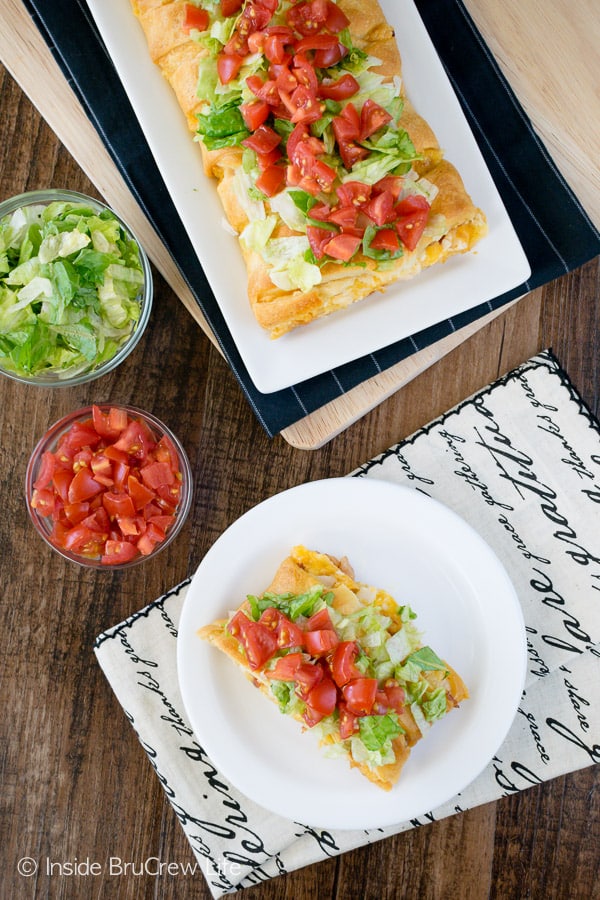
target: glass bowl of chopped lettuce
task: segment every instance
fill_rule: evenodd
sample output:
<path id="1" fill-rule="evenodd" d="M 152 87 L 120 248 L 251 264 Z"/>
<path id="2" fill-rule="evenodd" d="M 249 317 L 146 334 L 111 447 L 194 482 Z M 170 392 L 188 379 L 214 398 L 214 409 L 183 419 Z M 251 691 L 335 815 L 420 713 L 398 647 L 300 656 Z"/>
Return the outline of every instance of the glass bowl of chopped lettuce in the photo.
<path id="1" fill-rule="evenodd" d="M 102 202 L 70 190 L 47 189 L 22 194 L 0 202 L 0 371 L 17 381 L 49 387 L 77 385 L 97 378 L 116 368 L 131 352 L 140 340 L 149 319 L 153 295 L 152 275 L 146 254 L 129 226 Z"/>

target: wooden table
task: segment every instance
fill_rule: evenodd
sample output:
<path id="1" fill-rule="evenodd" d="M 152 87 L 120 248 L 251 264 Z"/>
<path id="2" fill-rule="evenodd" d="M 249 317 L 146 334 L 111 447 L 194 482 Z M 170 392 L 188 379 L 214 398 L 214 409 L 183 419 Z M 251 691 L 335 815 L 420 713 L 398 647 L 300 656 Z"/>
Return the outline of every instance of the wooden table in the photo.
<path id="1" fill-rule="evenodd" d="M 158 780 L 92 654 L 93 638 L 193 572 L 210 545 L 231 522 L 252 505 L 281 490 L 304 481 L 343 475 L 545 346 L 553 348 L 594 413 L 599 414 L 599 330 L 600 263 L 598 259 L 519 302 L 322 447 L 307 453 L 280 437 L 268 439 L 254 417 L 226 363 L 156 268 L 155 305 L 147 334 L 132 356 L 114 373 L 90 385 L 51 392 L 0 380 L 0 469 L 5 510 L 0 533 L 3 655 L 1 871 L 3 897 L 202 898 L 211 896 L 201 876 L 108 875 L 104 867 L 111 855 L 138 867 L 151 858 L 182 865 L 193 862 L 192 853 Z M 312 897 L 346 900 L 396 898 L 411 900 L 430 898 L 572 900 L 600 897 L 600 775 L 597 766 L 284 877 L 243 894 L 251 900 Z M 193 509 L 181 535 L 158 559 L 120 574 L 96 573 L 66 563 L 43 546 L 31 528 L 23 499 L 23 481 L 28 455 L 48 424 L 76 407 L 98 400 L 132 403 L 151 410 L 175 429 L 189 453 L 196 485 Z M 97 190 L 5 69 L 0 69 L 0 197 L 59 183 L 98 196 Z M 99 862 L 105 873 L 96 876 L 47 875 L 47 862 L 75 861 Z M 41 863 L 37 876 L 26 878 L 18 873 L 17 861 L 30 856 Z"/>

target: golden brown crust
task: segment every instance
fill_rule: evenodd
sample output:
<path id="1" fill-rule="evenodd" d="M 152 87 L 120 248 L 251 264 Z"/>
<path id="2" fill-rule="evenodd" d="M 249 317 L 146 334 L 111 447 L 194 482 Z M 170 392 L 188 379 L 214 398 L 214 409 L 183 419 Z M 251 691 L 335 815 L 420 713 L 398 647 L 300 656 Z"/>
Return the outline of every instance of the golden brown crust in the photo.
<path id="1" fill-rule="evenodd" d="M 350 267 L 331 263 L 323 267 L 321 282 L 308 291 L 278 287 L 271 279 L 271 269 L 262 256 L 239 244 L 247 267 L 249 301 L 257 322 L 275 339 L 294 329 L 364 299 L 393 283 L 413 278 L 429 266 L 442 263 L 451 256 L 469 251 L 488 232 L 484 213 L 473 204 L 456 169 L 446 161 L 433 130 L 412 106 L 400 81 L 404 107 L 399 124 L 409 134 L 420 157 L 413 166 L 415 173 L 436 185 L 438 189 L 430 214 L 430 222 L 445 225 L 442 237 L 430 227 L 414 251 L 405 250 L 402 258 L 380 269 L 372 259 L 356 254 Z M 151 56 L 173 89 L 191 131 L 195 133 L 201 104 L 196 94 L 197 75 L 203 56 L 196 42 L 182 28 L 185 0 L 130 0 L 145 33 Z M 401 77 L 401 59 L 393 29 L 387 21 L 377 0 L 337 0 L 348 17 L 353 40 L 358 47 L 381 61 L 376 70 L 388 80 Z M 237 147 L 209 151 L 199 142 L 206 174 L 216 179 L 218 192 L 228 222 L 239 235 L 248 223 L 247 214 L 237 198 L 234 179 L 242 163 L 242 150 Z"/>
<path id="2" fill-rule="evenodd" d="M 363 257 L 358 265 L 341 266 L 331 263 L 322 269 L 323 281 L 310 291 L 281 292 L 271 281 L 262 259 L 258 254 L 243 249 L 247 267 L 249 296 L 257 321 L 277 338 L 292 328 L 346 307 L 393 283 L 409 279 L 434 264 L 443 262 L 453 255 L 469 251 L 487 233 L 487 224 L 484 214 L 472 204 L 457 170 L 451 163 L 443 159 L 427 171 L 426 177 L 439 191 L 432 204 L 430 218 L 432 225 L 443 216 L 443 235 L 439 238 L 435 231 L 426 230 L 415 251 L 406 253 L 386 269 L 378 269 L 372 260 Z M 390 297 L 390 302 L 402 302 Z"/>
<path id="3" fill-rule="evenodd" d="M 282 594 L 301 594 L 320 582 L 333 594 L 332 607 L 345 616 L 374 602 L 391 619 L 390 632 L 394 633 L 402 627 L 397 604 L 387 592 L 358 582 L 346 560 L 339 560 L 329 555 L 311 550 L 299 545 L 282 561 L 265 593 Z M 393 741 L 395 762 L 373 768 L 355 761 L 348 751 L 347 756 L 350 765 L 357 768 L 365 777 L 384 790 L 390 790 L 397 782 L 413 747 L 423 737 L 408 704 L 398 716 L 404 732 Z M 228 656 L 242 671 L 248 680 L 270 699 L 275 700 L 269 689 L 269 679 L 264 671 L 250 669 L 241 644 L 226 630 L 227 618 L 209 624 L 198 631 L 198 636 Z M 447 691 L 449 710 L 468 697 L 466 685 L 455 670 L 448 666 L 448 673 L 430 672 L 427 677 L 433 688 L 443 684 Z M 333 735 L 325 740 L 331 744 L 342 739 Z M 247 610 L 249 605 L 245 600 L 239 608 Z M 297 719 L 305 727 L 302 718 Z"/>

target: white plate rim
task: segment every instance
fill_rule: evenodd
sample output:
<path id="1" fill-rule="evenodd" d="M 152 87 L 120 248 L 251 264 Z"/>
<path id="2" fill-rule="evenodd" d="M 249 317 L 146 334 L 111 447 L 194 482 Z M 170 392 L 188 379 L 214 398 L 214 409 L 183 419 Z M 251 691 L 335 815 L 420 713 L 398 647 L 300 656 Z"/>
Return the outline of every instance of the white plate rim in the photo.
<path id="1" fill-rule="evenodd" d="M 196 737 L 222 774 L 251 800 L 274 813 L 304 824 L 341 830 L 379 828 L 414 819 L 447 802 L 471 783 L 492 759 L 512 725 L 522 693 L 526 668 L 526 641 L 522 610 L 514 586 L 495 553 L 473 528 L 449 508 L 417 490 L 380 479 L 347 477 L 307 482 L 273 496 L 251 508 L 227 528 L 204 556 L 188 589 L 182 611 L 177 642 L 178 677 L 184 708 Z M 463 592 L 486 586 L 485 616 L 471 598 L 468 610 L 478 621 L 466 636 L 467 660 L 448 659 L 464 677 L 469 669 L 479 670 L 480 684 L 469 683 L 471 698 L 439 724 L 414 749 L 397 786 L 389 793 L 381 791 L 341 760 L 326 759 L 310 733 L 302 733 L 298 723 L 286 718 L 244 678 L 229 659 L 196 637 L 197 628 L 228 611 L 223 595 L 202 600 L 213 583 L 221 584 L 226 559 L 230 565 L 226 578 L 239 584 L 240 571 L 252 572 L 232 607 L 238 604 L 248 592 L 263 590 L 289 545 L 290 529 L 308 532 L 309 509 L 359 509 L 372 527 L 375 514 L 385 509 L 384 524 L 389 529 L 392 505 L 410 513 L 410 530 L 423 518 L 429 532 L 442 533 L 451 547 L 443 562 Z M 298 789 L 288 768 L 295 754 L 298 765 L 308 759 L 317 784 Z M 476 565 L 467 573 L 452 569 L 452 559 L 476 549 Z M 448 623 L 446 619 L 432 646 L 442 654 Z M 286 748 L 285 764 L 272 748 L 280 744 Z M 265 795 L 264 780 L 268 773 L 275 790 Z M 413 604 L 420 624 L 425 611 L 416 600 Z M 266 724 L 278 734 L 275 744 L 266 735 Z M 503 679 L 499 680 L 493 667 L 503 663 Z M 451 747 L 435 759 L 432 754 L 442 746 Z M 334 536 L 334 522 L 320 529 Z M 231 708 L 236 714 L 223 718 L 223 711 Z M 475 641 L 485 644 L 476 654 Z M 315 547 L 337 553 L 339 548 Z M 255 553 L 263 544 L 263 559 Z M 372 577 L 371 583 L 388 588 Z M 425 632 L 426 643 L 432 625 Z"/>
<path id="2" fill-rule="evenodd" d="M 129 6 L 120 0 L 86 0 L 127 93 L 176 208 L 192 242 L 242 360 L 257 390 L 266 394 L 298 384 L 310 378 L 360 358 L 501 295 L 527 281 L 531 271 L 526 256 L 440 60 L 412 0 L 382 0 L 381 5 L 397 34 L 403 61 L 403 73 L 412 102 L 435 131 L 448 159 L 457 166 L 475 202 L 487 212 L 490 233 L 467 255 L 454 258 L 388 290 L 273 341 L 255 320 L 246 297 L 246 272 L 236 238 L 214 224 L 225 220 L 215 186 L 204 174 L 200 154 L 168 84 L 150 58 L 145 38 Z"/>

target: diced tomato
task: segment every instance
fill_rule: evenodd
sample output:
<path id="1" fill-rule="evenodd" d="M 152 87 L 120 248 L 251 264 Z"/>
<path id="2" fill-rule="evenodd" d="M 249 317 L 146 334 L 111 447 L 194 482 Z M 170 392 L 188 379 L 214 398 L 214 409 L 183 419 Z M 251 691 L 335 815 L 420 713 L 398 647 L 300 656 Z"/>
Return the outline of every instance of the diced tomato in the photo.
<path id="1" fill-rule="evenodd" d="M 115 438 L 120 434 L 127 425 L 127 411 L 121 408 L 110 408 L 108 412 L 104 412 L 96 405 L 92 405 L 92 418 L 93 426 L 96 432 L 103 437 Z"/>
<path id="2" fill-rule="evenodd" d="M 305 624 L 306 631 L 325 629 L 333 630 L 334 628 L 329 611 L 328 607 L 324 605 L 324 607 L 309 617 Z"/>
<path id="3" fill-rule="evenodd" d="M 90 467 L 94 477 L 98 482 L 106 486 L 111 486 L 114 484 L 113 467 L 113 462 L 101 451 L 94 454 L 90 460 Z"/>
<path id="4" fill-rule="evenodd" d="M 307 706 L 314 712 L 318 713 L 323 716 L 331 715 L 336 708 L 337 700 L 337 690 L 335 685 L 330 677 L 324 675 L 323 679 L 310 690 L 306 699 Z"/>
<path id="5" fill-rule="evenodd" d="M 99 493 L 103 490 L 103 486 L 93 478 L 93 476 L 89 469 L 82 467 L 76 473 L 73 477 L 69 486 L 68 493 L 68 499 L 70 503 L 75 503 L 83 500 L 87 500 Z"/>
<path id="6" fill-rule="evenodd" d="M 42 454 L 40 467 L 33 485 L 34 489 L 46 488 L 51 482 L 56 469 L 56 462 L 54 454 L 50 451 L 46 451 Z"/>
<path id="7" fill-rule="evenodd" d="M 339 718 L 339 728 L 341 740 L 344 740 L 350 737 L 356 732 L 358 731 L 358 717 L 349 711 L 345 703 L 341 702 L 338 704 Z"/>
<path id="8" fill-rule="evenodd" d="M 312 0 L 312 2 L 300 2 L 290 8 L 287 12 L 287 21 L 298 32 L 303 35 L 307 35 L 316 34 L 326 22 L 328 10 L 326 0 Z"/>
<path id="9" fill-rule="evenodd" d="M 297 82 L 305 87 L 310 91 L 312 95 L 316 97 L 318 92 L 319 83 L 316 72 L 312 63 L 302 53 L 295 53 L 293 60 L 293 76 L 296 78 Z"/>
<path id="10" fill-rule="evenodd" d="M 113 467 L 114 488 L 119 491 L 125 491 L 127 487 L 127 483 L 131 467 L 123 462 L 115 461 Z"/>
<path id="11" fill-rule="evenodd" d="M 172 484 L 165 484 L 159 485 L 156 489 L 157 498 L 156 501 L 164 511 L 168 509 L 166 508 L 174 509 L 179 501 L 181 492 L 181 482 L 178 480 L 174 480 Z"/>
<path id="12" fill-rule="evenodd" d="M 221 52 L 217 58 L 217 70 L 219 78 L 222 84 L 228 84 L 236 78 L 244 62 L 244 56 L 233 53 L 229 53 Z"/>
<path id="13" fill-rule="evenodd" d="M 110 518 L 125 517 L 133 517 L 135 514 L 135 507 L 132 498 L 128 495 L 124 493 L 116 493 L 108 491 L 103 494 L 102 499 L 103 505 Z"/>
<path id="14" fill-rule="evenodd" d="M 142 516 L 122 516 L 120 515 L 116 517 L 118 525 L 122 535 L 126 538 L 135 537 L 139 537 L 144 532 L 146 525 Z"/>
<path id="15" fill-rule="evenodd" d="M 88 446 L 86 446 L 77 451 L 73 456 L 72 461 L 72 467 L 74 471 L 78 471 L 81 468 L 89 468 L 92 458 L 92 449 Z"/>
<path id="16" fill-rule="evenodd" d="M 261 615 L 259 622 L 267 627 L 276 635 L 278 649 L 286 649 L 296 647 L 303 647 L 305 635 L 300 627 L 275 607 L 268 607 Z"/>
<path id="17" fill-rule="evenodd" d="M 89 424 L 76 422 L 58 441 L 58 449 L 65 452 L 72 457 L 73 454 L 84 447 L 95 447 L 99 442 L 101 437 L 94 429 L 90 419 Z"/>
<path id="18" fill-rule="evenodd" d="M 390 707 L 387 695 L 383 690 L 379 689 L 376 693 L 375 698 L 371 712 L 375 715 L 384 715 L 389 711 Z"/>
<path id="19" fill-rule="evenodd" d="M 107 514 L 104 508 L 101 506 L 96 508 L 87 516 L 82 521 L 82 523 L 93 531 L 99 533 L 110 531 L 110 522 Z M 92 504 L 90 504 L 90 508 L 92 511 Z"/>
<path id="20" fill-rule="evenodd" d="M 52 479 L 54 490 L 63 502 L 68 502 L 68 491 L 73 475 L 72 470 L 57 467 Z"/>
<path id="21" fill-rule="evenodd" d="M 360 135 L 360 116 L 356 108 L 353 103 L 347 103 L 340 114 L 333 119 L 332 124 L 337 138 L 338 132 L 343 140 L 357 140 Z"/>
<path id="22" fill-rule="evenodd" d="M 64 514 L 67 519 L 72 525 L 76 525 L 86 519 L 90 511 L 90 504 L 86 501 L 80 501 L 80 502 L 64 505 Z"/>
<path id="23" fill-rule="evenodd" d="M 281 143 L 281 137 L 276 131 L 267 125 L 262 124 L 248 137 L 242 141 L 243 145 L 253 150 L 258 154 L 270 153 L 274 149 Z"/>
<path id="24" fill-rule="evenodd" d="M 248 35 L 247 43 L 249 53 L 263 53 L 266 35 L 266 31 L 256 31 Z"/>
<path id="25" fill-rule="evenodd" d="M 147 527 L 136 543 L 137 548 L 142 555 L 146 556 L 152 553 L 156 544 L 164 540 L 165 533 L 154 524 L 148 523 Z"/>
<path id="26" fill-rule="evenodd" d="M 259 99 L 264 101 L 272 107 L 277 107 L 280 101 L 279 91 L 275 80 L 269 79 L 265 81 L 258 75 L 251 75 L 246 78 L 246 84 L 250 91 Z"/>
<path id="27" fill-rule="evenodd" d="M 166 535 L 166 533 L 173 523 L 173 515 L 161 514 L 154 515 L 146 516 L 146 521 L 153 524 L 158 528 Z M 142 524 L 144 521 L 143 517 L 137 516 L 135 520 L 137 524 L 140 520 Z"/>
<path id="28" fill-rule="evenodd" d="M 325 254 L 325 245 L 331 240 L 332 234 L 331 229 L 321 228 L 317 226 L 307 225 L 307 236 L 311 250 L 317 260 L 321 259 Z"/>
<path id="29" fill-rule="evenodd" d="M 332 238 L 325 246 L 325 254 L 335 259 L 346 262 L 350 260 L 357 250 L 361 243 L 361 238 L 357 236 L 349 234 L 339 234 Z"/>
<path id="30" fill-rule="evenodd" d="M 430 205 L 426 198 L 419 194 L 409 194 L 397 203 L 395 207 L 396 213 L 399 217 L 412 214 L 418 212 L 429 212 Z"/>
<path id="31" fill-rule="evenodd" d="M 253 33 L 265 29 L 272 17 L 273 10 L 266 4 L 260 0 L 248 0 L 236 25 L 237 31 L 244 36 L 248 36 Z"/>
<path id="32" fill-rule="evenodd" d="M 59 438 L 56 451 L 44 454 L 36 482 L 48 482 L 43 488 L 34 488 L 29 504 L 41 515 L 52 515 L 53 524 L 50 539 L 58 547 L 80 555 L 97 558 L 108 564 L 118 563 L 121 557 L 114 547 L 109 553 L 106 549 L 107 541 L 130 543 L 134 550 L 127 549 L 127 554 L 148 554 L 163 540 L 174 522 L 181 493 L 181 478 L 178 453 L 171 439 L 165 434 L 156 439 L 145 423 L 128 415 L 124 409 L 93 407 L 91 419 L 75 424 Z"/>
<path id="33" fill-rule="evenodd" d="M 186 3 L 184 7 L 184 17 L 182 25 L 184 31 L 189 32 L 195 29 L 202 32 L 207 30 L 209 23 L 209 16 L 207 11 L 190 3 Z"/>
<path id="34" fill-rule="evenodd" d="M 341 206 L 352 205 L 357 207 L 361 207 L 369 200 L 371 192 L 371 186 L 359 181 L 346 181 L 337 188 L 337 193 Z"/>
<path id="35" fill-rule="evenodd" d="M 335 630 L 326 628 L 316 630 L 306 631 L 304 637 L 304 642 L 306 650 L 312 657 L 318 658 L 326 655 L 339 643 L 339 639 Z"/>
<path id="36" fill-rule="evenodd" d="M 358 716 L 365 716 L 371 713 L 377 692 L 378 688 L 378 683 L 376 678 L 361 677 L 352 680 L 342 687 L 342 691 L 348 711 Z"/>
<path id="37" fill-rule="evenodd" d="M 105 544 L 104 553 L 101 558 L 102 563 L 108 565 L 113 565 L 131 561 L 137 556 L 138 550 L 135 544 L 129 541 L 107 540 Z"/>
<path id="38" fill-rule="evenodd" d="M 356 224 L 359 211 L 357 207 L 351 206 L 344 206 L 342 207 L 338 207 L 330 212 L 328 220 L 340 226 L 344 230 L 354 227 Z"/>
<path id="39" fill-rule="evenodd" d="M 327 0 L 326 7 L 327 7 L 325 23 L 326 28 L 331 32 L 338 33 L 349 26 L 349 19 L 338 5 L 337 3 Z"/>
<path id="40" fill-rule="evenodd" d="M 415 200 L 419 199 L 423 201 L 423 205 L 420 208 L 415 206 L 414 210 L 403 214 L 401 213 L 395 224 L 398 233 L 404 245 L 411 251 L 415 249 L 424 231 L 429 215 L 429 205 L 425 198 L 420 198 L 414 197 Z M 402 200 L 396 206 L 396 211 L 400 211 L 400 208 L 405 208 L 406 201 Z"/>
<path id="41" fill-rule="evenodd" d="M 251 131 L 255 131 L 258 127 L 264 123 L 268 117 L 270 110 L 269 106 L 264 100 L 258 100 L 240 105 L 240 111 L 246 125 Z"/>
<path id="42" fill-rule="evenodd" d="M 314 157 L 325 152 L 325 148 L 323 142 L 311 135 L 307 125 L 299 122 L 294 128 L 290 134 L 287 141 L 286 149 L 288 158 L 298 166 L 306 153 Z"/>
<path id="43" fill-rule="evenodd" d="M 302 717 L 307 726 L 311 728 L 317 724 L 324 718 L 324 714 L 319 712 L 315 709 L 307 705 L 302 714 Z"/>
<path id="44" fill-rule="evenodd" d="M 346 55 L 348 51 L 344 44 L 337 42 L 336 46 L 332 46 L 325 48 L 316 50 L 314 56 L 314 65 L 319 68 L 328 68 L 338 64 Z"/>
<path id="45" fill-rule="evenodd" d="M 129 460 L 129 453 L 122 449 L 117 448 L 116 444 L 109 444 L 103 448 L 102 453 L 113 462 L 119 462 L 117 463 L 127 464 Z M 122 433 L 126 433 L 128 425 L 126 426 Z"/>
<path id="46" fill-rule="evenodd" d="M 400 248 L 399 236 L 396 230 L 392 228 L 378 230 L 371 240 L 370 247 L 376 250 L 386 251 L 392 253 L 397 253 Z"/>
<path id="47" fill-rule="evenodd" d="M 257 155 L 257 164 L 260 172 L 262 173 L 277 163 L 282 157 L 282 151 L 276 146 L 273 150 L 268 153 Z"/>
<path id="48" fill-rule="evenodd" d="M 39 514 L 45 517 L 53 514 L 55 507 L 55 496 L 53 491 L 47 488 L 35 488 L 31 500 L 31 506 L 38 511 Z"/>
<path id="49" fill-rule="evenodd" d="M 385 190 L 372 197 L 363 207 L 365 213 L 375 224 L 381 227 L 393 221 L 397 215 L 394 206 L 394 198 L 391 191 Z"/>
<path id="50" fill-rule="evenodd" d="M 342 641 L 335 647 L 330 664 L 333 678 L 336 684 L 341 688 L 350 681 L 354 679 L 362 677 L 362 674 L 355 664 L 359 653 L 359 645 L 354 641 Z"/>
<path id="51" fill-rule="evenodd" d="M 363 147 L 352 141 L 338 140 L 338 149 L 345 168 L 349 171 L 353 168 L 356 163 L 368 157 L 369 153 L 368 149 Z"/>
<path id="52" fill-rule="evenodd" d="M 280 98 L 287 110 L 291 121 L 295 124 L 299 123 L 310 124 L 317 121 L 322 116 L 323 108 L 313 90 L 303 84 L 299 84 L 291 94 L 284 91 L 279 91 Z"/>
<path id="53" fill-rule="evenodd" d="M 243 0 L 220 0 L 220 7 L 221 13 L 223 17 L 227 17 L 235 15 L 241 8 L 243 4 Z"/>
<path id="54" fill-rule="evenodd" d="M 377 193 L 385 191 L 390 191 L 395 201 L 397 201 L 404 185 L 404 180 L 402 176 L 392 175 L 387 175 L 373 185 L 373 191 Z"/>
<path id="55" fill-rule="evenodd" d="M 360 140 L 365 140 L 373 134 L 384 125 L 392 121 L 392 117 L 385 109 L 370 98 L 368 98 L 362 106 L 360 118 Z"/>
<path id="56" fill-rule="evenodd" d="M 266 673 L 271 679 L 291 682 L 295 680 L 296 673 L 298 669 L 303 662 L 303 657 L 301 652 L 293 652 L 281 657 L 277 660 L 273 669 Z"/>
<path id="57" fill-rule="evenodd" d="M 294 91 L 300 82 L 294 73 L 291 72 L 289 66 L 285 64 L 272 64 L 269 68 L 269 76 L 274 82 L 278 92 L 282 92 L 290 94 Z"/>
<path id="58" fill-rule="evenodd" d="M 61 546 L 72 552 L 87 556 L 99 556 L 104 548 L 107 537 L 100 532 L 91 529 L 85 522 L 82 522 L 65 532 Z"/>
<path id="59" fill-rule="evenodd" d="M 141 510 L 155 498 L 155 493 L 139 481 L 139 479 L 132 475 L 129 475 L 127 481 L 127 488 L 133 502 L 136 510 Z"/>
<path id="60" fill-rule="evenodd" d="M 396 712 L 400 713 L 404 710 L 406 697 L 404 689 L 393 679 L 388 679 L 384 685 L 383 689 L 387 698 L 388 706 Z"/>
<path id="61" fill-rule="evenodd" d="M 319 94 L 322 98 L 340 101 L 347 99 L 357 93 L 360 88 L 359 84 L 355 78 L 350 73 L 346 73 L 335 81 L 322 82 L 319 88 Z"/>
<path id="62" fill-rule="evenodd" d="M 291 28 L 268 29 L 264 41 L 264 55 L 270 63 L 281 64 L 291 59 L 291 55 L 286 49 L 293 37 L 293 32 Z"/>
<path id="63" fill-rule="evenodd" d="M 242 643 L 251 669 L 255 670 L 261 667 L 273 656 L 277 649 L 277 637 L 272 630 L 259 622 L 255 622 L 248 618 L 242 611 L 238 611 L 229 622 L 227 630 Z"/>
<path id="64" fill-rule="evenodd" d="M 148 503 L 141 511 L 142 514 L 145 520 L 149 520 L 155 516 L 168 515 L 172 516 L 173 510 L 170 512 L 166 511 L 162 505 L 161 506 L 158 501 Z"/>
<path id="65" fill-rule="evenodd" d="M 137 459 L 144 460 L 155 445 L 155 441 L 151 433 L 145 423 L 140 420 L 132 420 L 123 431 L 116 442 L 113 445 L 115 449 L 123 451 L 129 456 L 133 456 Z"/>
<path id="66" fill-rule="evenodd" d="M 302 662 L 296 669 L 294 681 L 296 685 L 296 692 L 302 699 L 306 699 L 311 690 L 322 680 L 325 674 L 323 669 L 319 665 L 309 662 Z"/>
<path id="67" fill-rule="evenodd" d="M 224 46 L 222 51 L 225 56 L 230 56 L 239 57 L 243 59 L 248 55 L 249 51 L 247 36 L 236 30 L 234 30 L 229 39 Z"/>
<path id="68" fill-rule="evenodd" d="M 150 490 L 156 490 L 164 485 L 172 485 L 175 480 L 175 475 L 172 468 L 168 463 L 155 461 L 143 466 L 140 470 L 140 474 L 143 482 Z"/>
<path id="69" fill-rule="evenodd" d="M 307 51 L 318 50 L 329 50 L 336 47 L 339 42 L 337 37 L 332 34 L 322 33 L 318 33 L 313 35 L 305 37 L 298 41 L 295 47 L 296 54 L 306 54 Z"/>

